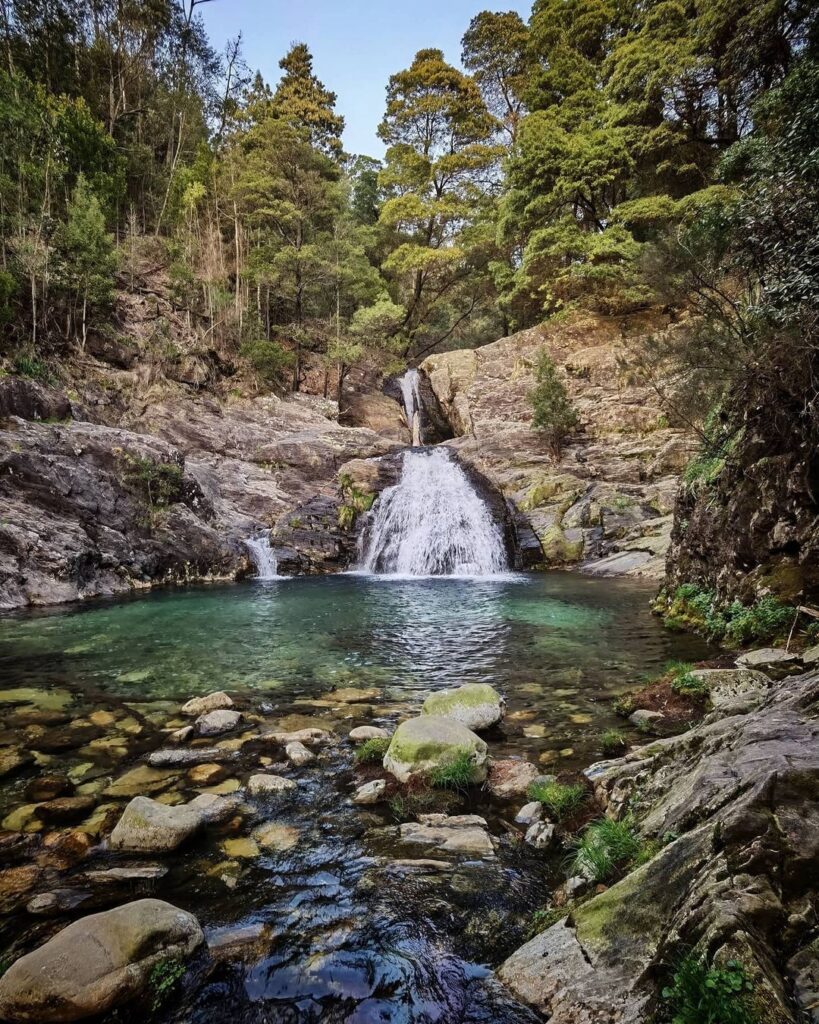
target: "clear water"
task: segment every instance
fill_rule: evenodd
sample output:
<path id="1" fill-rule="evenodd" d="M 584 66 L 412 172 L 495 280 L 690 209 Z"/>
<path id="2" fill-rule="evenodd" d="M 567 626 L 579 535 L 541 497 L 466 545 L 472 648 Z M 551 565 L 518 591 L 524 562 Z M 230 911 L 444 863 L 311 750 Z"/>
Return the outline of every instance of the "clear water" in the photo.
<path id="1" fill-rule="evenodd" d="M 610 700 L 673 658 L 705 658 L 708 649 L 698 639 L 666 632 L 648 610 L 654 587 L 630 581 L 599 581 L 566 572 L 485 579 L 394 579 L 354 575 L 247 582 L 239 585 L 160 591 L 130 600 L 0 619 L 0 676 L 8 687 L 53 685 L 104 693 L 120 700 L 184 699 L 219 688 L 260 693 L 279 704 L 325 693 L 335 686 L 383 686 L 385 700 L 414 706 L 430 691 L 466 682 L 488 681 L 506 693 L 511 711 L 532 709 L 542 736 L 522 736 L 508 730 L 507 746 L 535 755 L 572 748 L 579 759 L 592 749 L 599 730 L 616 724 Z"/>

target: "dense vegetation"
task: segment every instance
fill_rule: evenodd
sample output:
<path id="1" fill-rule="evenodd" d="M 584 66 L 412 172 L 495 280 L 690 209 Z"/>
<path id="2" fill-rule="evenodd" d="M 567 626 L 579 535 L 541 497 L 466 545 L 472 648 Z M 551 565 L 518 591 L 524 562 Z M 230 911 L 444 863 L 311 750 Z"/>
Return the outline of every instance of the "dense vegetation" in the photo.
<path id="1" fill-rule="evenodd" d="M 273 86 L 245 67 L 238 38 L 218 53 L 206 34 L 196 0 L 3 0 L 0 87 L 0 305 L 7 365 L 35 371 L 115 324 L 111 311 L 116 289 L 139 289 L 151 273 L 161 273 L 195 334 L 253 367 L 261 384 L 300 388 L 309 366 L 325 366 L 325 388 L 340 390 L 355 363 L 386 367 L 444 346 L 473 346 L 577 304 L 618 315 L 657 302 L 702 313 L 704 327 L 680 351 L 664 337 L 642 356 L 646 376 L 667 388 L 665 398 L 687 416 L 685 394 L 708 392 L 708 406 L 725 399 L 727 383 L 738 381 L 743 398 L 774 382 L 790 403 L 804 403 L 805 352 L 814 339 L 817 280 L 819 71 L 815 59 L 817 8 L 809 0 L 613 3 L 608 0 L 536 0 L 528 25 L 515 13 L 478 13 L 465 28 L 461 71 L 430 47 L 390 78 L 379 135 L 388 147 L 384 161 L 345 153 L 335 94 L 317 78 L 307 46 L 296 43 L 280 61 L 281 77 Z M 708 444 L 725 447 L 718 426 Z"/>

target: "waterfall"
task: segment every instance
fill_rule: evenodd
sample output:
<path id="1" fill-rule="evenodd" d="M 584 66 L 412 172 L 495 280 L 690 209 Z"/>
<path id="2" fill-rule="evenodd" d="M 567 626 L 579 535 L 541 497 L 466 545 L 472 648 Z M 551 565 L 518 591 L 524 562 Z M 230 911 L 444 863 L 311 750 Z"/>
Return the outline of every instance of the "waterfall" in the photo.
<path id="1" fill-rule="evenodd" d="M 254 538 L 246 539 L 244 542 L 249 551 L 252 560 L 257 570 L 256 580 L 270 580 L 279 578 L 277 571 L 277 561 L 270 545 L 269 537 L 265 534 Z"/>
<path id="2" fill-rule="evenodd" d="M 415 369 L 408 369 L 398 380 L 402 396 L 402 402 L 406 420 L 411 436 L 411 442 L 414 447 L 421 445 L 421 403 L 419 385 L 419 371 Z"/>
<path id="3" fill-rule="evenodd" d="M 360 571 L 390 575 L 428 576 L 449 575 L 487 576 L 503 572 L 508 568 L 502 532 L 491 516 L 488 507 L 476 491 L 463 469 L 445 447 L 431 450 L 406 451 L 403 456 L 402 473 L 399 483 L 384 490 L 369 515 L 361 539 Z"/>

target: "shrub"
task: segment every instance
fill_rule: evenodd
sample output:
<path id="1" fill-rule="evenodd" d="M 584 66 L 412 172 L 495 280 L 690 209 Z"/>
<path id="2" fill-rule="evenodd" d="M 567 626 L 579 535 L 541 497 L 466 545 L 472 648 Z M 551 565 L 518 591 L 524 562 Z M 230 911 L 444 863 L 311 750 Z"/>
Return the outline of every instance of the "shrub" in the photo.
<path id="1" fill-rule="evenodd" d="M 736 644 L 771 641 L 785 631 L 791 621 L 794 610 L 772 595 L 767 595 L 747 607 L 737 600 L 726 606 L 720 606 L 717 596 L 714 592 L 689 582 L 678 587 L 670 604 L 663 612 L 666 625 L 670 626 L 680 624 L 701 632 L 713 640 L 718 641 L 726 638 Z"/>
<path id="2" fill-rule="evenodd" d="M 43 361 L 32 355 L 21 353 L 14 358 L 12 365 L 13 372 L 21 376 L 35 380 L 47 385 L 53 383 L 53 377 L 47 364 Z"/>
<path id="3" fill-rule="evenodd" d="M 394 795 L 389 801 L 388 805 L 393 816 L 398 821 L 406 821 L 424 813 L 447 813 L 460 802 L 458 794 L 450 790 L 421 789 Z"/>
<path id="4" fill-rule="evenodd" d="M 364 764 L 373 763 L 382 761 L 390 742 L 388 738 L 376 737 L 367 740 L 358 747 L 355 751 L 355 757 L 358 762 Z"/>
<path id="5" fill-rule="evenodd" d="M 536 781 L 529 786 L 527 793 L 530 800 L 539 801 L 556 821 L 560 821 L 567 817 L 575 810 L 584 803 L 587 798 L 587 790 L 583 784 L 566 785 L 556 781 L 542 782 Z"/>
<path id="6" fill-rule="evenodd" d="M 575 852 L 571 862 L 571 874 L 587 876 L 596 882 L 604 882 L 616 874 L 643 861 L 648 850 L 637 832 L 633 821 L 627 818 L 621 821 L 603 819 L 588 826 L 574 848 Z"/>
<path id="7" fill-rule="evenodd" d="M 662 990 L 662 997 L 667 1003 L 672 1024 L 755 1024 L 756 1018 L 749 1004 L 749 995 L 754 989 L 743 967 L 738 961 L 730 960 L 722 967 L 708 966 L 704 958 L 691 953 L 679 960 L 674 970 L 671 984 Z"/>
<path id="8" fill-rule="evenodd" d="M 293 354 L 284 348 L 279 342 L 272 340 L 259 339 L 245 342 L 241 347 L 241 355 L 246 358 L 261 381 L 269 385 L 279 383 L 287 370 L 293 365 L 294 359 Z"/>
<path id="9" fill-rule="evenodd" d="M 748 608 L 736 600 L 728 609 L 729 622 L 727 628 L 727 636 L 736 643 L 742 644 L 773 639 L 787 629 L 794 614 L 793 609 L 771 594 L 762 598 Z"/>
<path id="10" fill-rule="evenodd" d="M 148 978 L 148 985 L 153 995 L 152 1008 L 155 1012 L 164 1004 L 185 973 L 186 968 L 181 960 L 174 958 L 164 958 L 156 963 L 151 969 Z"/>
<path id="11" fill-rule="evenodd" d="M 471 752 L 467 750 L 462 750 L 457 753 L 453 760 L 431 770 L 429 774 L 429 782 L 434 788 L 457 790 L 461 791 L 466 790 L 472 781 L 474 768 L 474 764 Z"/>
<path id="12" fill-rule="evenodd" d="M 627 747 L 627 739 L 622 733 L 615 729 L 611 729 L 603 732 L 600 737 L 600 746 L 604 754 L 613 754 L 622 753 Z"/>
<path id="13" fill-rule="evenodd" d="M 177 501 L 182 497 L 182 488 L 185 472 L 177 463 L 166 463 L 147 457 L 137 457 L 126 454 L 124 459 L 128 468 L 126 475 L 129 482 L 141 491 L 151 508 L 164 508 Z"/>
<path id="14" fill-rule="evenodd" d="M 543 348 L 539 354 L 535 372 L 536 386 L 528 396 L 533 409 L 532 426 L 544 434 L 556 460 L 560 459 L 563 443 L 566 438 L 578 425 L 579 417 L 568 396 L 565 386 L 558 376 L 556 368 L 547 351 Z"/>
<path id="15" fill-rule="evenodd" d="M 634 699 L 631 695 L 627 694 L 619 697 L 614 701 L 613 708 L 617 715 L 624 718 L 628 718 L 636 709 L 636 704 Z"/>

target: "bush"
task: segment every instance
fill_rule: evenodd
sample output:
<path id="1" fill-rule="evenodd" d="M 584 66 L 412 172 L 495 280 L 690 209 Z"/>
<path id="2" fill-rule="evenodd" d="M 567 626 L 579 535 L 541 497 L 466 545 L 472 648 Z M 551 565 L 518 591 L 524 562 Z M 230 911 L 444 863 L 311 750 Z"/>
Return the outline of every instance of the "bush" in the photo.
<path id="1" fill-rule="evenodd" d="M 43 361 L 32 355 L 24 353 L 20 353 L 14 359 L 12 363 L 12 371 L 20 376 L 26 377 L 47 385 L 53 383 L 53 376 L 47 364 Z"/>
<path id="2" fill-rule="evenodd" d="M 551 816 L 558 822 L 567 817 L 585 802 L 588 794 L 586 788 L 583 784 L 566 785 L 556 781 L 544 782 L 535 782 L 528 787 L 527 794 L 530 800 L 539 801 Z"/>
<path id="3" fill-rule="evenodd" d="M 375 737 L 367 740 L 358 747 L 355 751 L 355 757 L 358 762 L 363 764 L 374 763 L 382 761 L 391 741 L 388 738 Z"/>
<path id="4" fill-rule="evenodd" d="M 539 354 L 535 374 L 536 386 L 528 397 L 533 409 L 532 426 L 544 434 L 556 460 L 560 460 L 563 443 L 568 435 L 576 428 L 579 422 L 579 417 L 568 396 L 565 386 L 558 376 L 556 368 L 547 351 L 543 348 Z"/>
<path id="5" fill-rule="evenodd" d="M 624 718 L 628 718 L 636 709 L 636 703 L 633 697 L 628 693 L 617 698 L 614 702 L 613 709 L 617 715 Z"/>
<path id="6" fill-rule="evenodd" d="M 126 475 L 129 482 L 140 490 L 152 509 L 164 508 L 181 499 L 184 476 L 184 470 L 176 463 L 164 463 L 148 457 L 137 457 L 125 454 L 124 458 L 128 467 Z"/>
<path id="7" fill-rule="evenodd" d="M 692 953 L 682 958 L 677 964 L 670 985 L 662 990 L 662 997 L 667 1002 L 671 1024 L 755 1024 L 756 1018 L 750 1006 L 748 997 L 753 987 L 743 967 L 738 961 L 730 960 L 722 967 L 712 966 L 708 967 L 704 959 Z"/>
<path id="8" fill-rule="evenodd" d="M 246 358 L 261 381 L 268 385 L 280 383 L 286 372 L 293 365 L 294 359 L 293 354 L 287 350 L 278 341 L 261 339 L 245 342 L 241 347 L 241 355 Z"/>
<path id="9" fill-rule="evenodd" d="M 787 631 L 795 610 L 772 595 L 767 595 L 747 607 L 737 600 L 722 608 L 714 592 L 690 583 L 677 587 L 671 604 L 663 612 L 666 625 L 679 623 L 703 633 L 714 641 L 726 639 L 736 644 L 745 644 L 770 641 Z"/>
<path id="10" fill-rule="evenodd" d="M 445 764 L 432 769 L 429 774 L 429 780 L 431 785 L 436 788 L 463 791 L 467 789 L 472 782 L 474 767 L 473 757 L 470 751 L 462 750 L 457 753 L 454 759 Z"/>
<path id="11" fill-rule="evenodd" d="M 736 600 L 728 609 L 729 621 L 727 628 L 727 636 L 736 643 L 743 644 L 773 639 L 788 629 L 794 614 L 794 610 L 772 595 L 767 595 L 748 608 Z"/>
<path id="12" fill-rule="evenodd" d="M 603 732 L 600 737 L 600 746 L 604 754 L 608 755 L 622 753 L 627 747 L 627 739 L 622 733 L 615 729 L 611 729 Z"/>
<path id="13" fill-rule="evenodd" d="M 575 852 L 571 862 L 571 874 L 587 876 L 595 882 L 604 882 L 616 874 L 644 861 L 653 850 L 645 845 L 637 832 L 632 820 L 613 821 L 609 819 L 603 819 L 589 825 L 575 845 Z"/>

